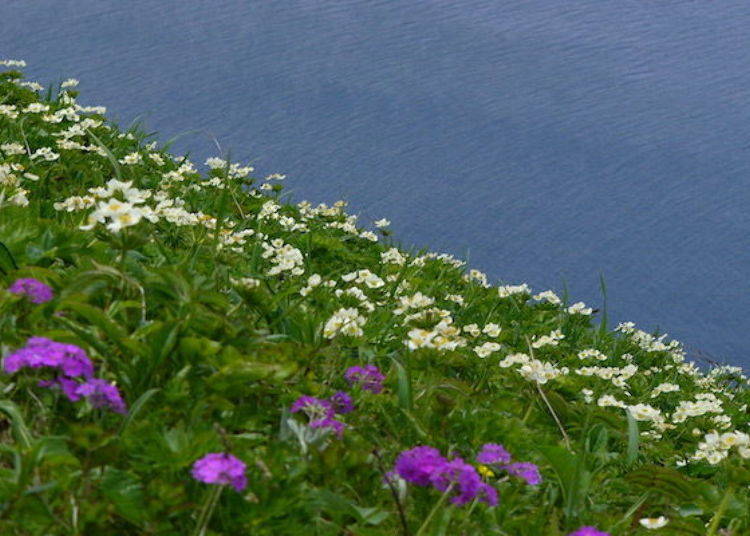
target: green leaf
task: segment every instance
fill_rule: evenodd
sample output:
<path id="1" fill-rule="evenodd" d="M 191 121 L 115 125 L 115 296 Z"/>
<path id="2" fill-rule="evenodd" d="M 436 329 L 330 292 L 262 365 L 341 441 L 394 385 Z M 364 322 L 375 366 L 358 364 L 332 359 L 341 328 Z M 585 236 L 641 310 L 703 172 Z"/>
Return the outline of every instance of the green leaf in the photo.
<path id="1" fill-rule="evenodd" d="M 628 423 L 628 439 L 626 455 L 626 463 L 631 466 L 638 456 L 640 436 L 637 422 L 630 412 L 626 412 Z"/>
<path id="2" fill-rule="evenodd" d="M 12 270 L 18 269 L 18 266 L 11 252 L 3 242 L 0 242 L 0 272 L 7 275 Z"/>
<path id="3" fill-rule="evenodd" d="M 100 488 L 105 497 L 111 501 L 115 508 L 118 514 L 132 522 L 137 522 L 145 517 L 146 511 L 142 487 L 140 481 L 131 473 L 107 466 L 100 484 Z"/>
<path id="4" fill-rule="evenodd" d="M 0 400 L 0 411 L 4 412 L 10 419 L 13 433 L 16 440 L 25 448 L 30 448 L 32 444 L 32 436 L 17 405 L 8 400 Z"/>
<path id="5" fill-rule="evenodd" d="M 391 356 L 397 372 L 397 392 L 399 405 L 402 409 L 411 410 L 413 406 L 413 395 L 410 371 L 408 369 L 401 361 L 394 356 Z"/>

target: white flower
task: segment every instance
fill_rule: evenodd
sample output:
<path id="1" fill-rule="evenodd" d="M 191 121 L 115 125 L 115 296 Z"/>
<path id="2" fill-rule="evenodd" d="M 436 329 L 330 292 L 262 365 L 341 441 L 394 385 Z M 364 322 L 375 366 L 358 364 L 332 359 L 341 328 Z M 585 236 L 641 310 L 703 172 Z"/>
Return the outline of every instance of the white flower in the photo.
<path id="1" fill-rule="evenodd" d="M 406 263 L 406 259 L 397 248 L 393 248 L 381 253 L 381 262 L 391 264 L 402 265 Z"/>
<path id="2" fill-rule="evenodd" d="M 643 518 L 638 521 L 644 527 L 651 530 L 656 529 L 662 528 L 668 524 L 668 520 L 665 516 L 661 516 L 657 518 Z"/>
<path id="3" fill-rule="evenodd" d="M 487 342 L 483 344 L 474 348 L 474 352 L 481 358 L 485 358 L 492 354 L 493 352 L 497 351 L 501 348 L 500 344 L 493 342 Z"/>
<path id="4" fill-rule="evenodd" d="M 61 83 L 61 88 L 68 88 L 77 87 L 79 84 L 79 80 L 72 78 L 68 78 L 70 79 L 67 79 Z"/>
<path id="5" fill-rule="evenodd" d="M 498 294 L 500 298 L 503 298 L 518 294 L 530 293 L 531 290 L 526 283 L 518 285 L 507 285 L 498 287 Z"/>
<path id="6" fill-rule="evenodd" d="M 499 362 L 499 366 L 503 368 L 507 368 L 515 364 L 524 364 L 529 362 L 531 358 L 527 355 L 523 353 L 516 353 L 514 354 L 510 354 L 503 359 Z"/>
<path id="7" fill-rule="evenodd" d="M 243 277 L 238 279 L 230 278 L 231 283 L 236 286 L 241 287 L 245 289 L 250 289 L 257 288 L 260 284 L 260 280 L 253 278 L 247 277 Z"/>
<path id="8" fill-rule="evenodd" d="M 355 337 L 363 336 L 363 330 L 360 328 L 366 323 L 366 319 L 360 315 L 357 309 L 353 308 L 340 308 L 326 323 L 323 332 L 324 337 L 331 339 L 340 334 Z"/>
<path id="9" fill-rule="evenodd" d="M 537 338 L 532 342 L 532 347 L 536 349 L 546 346 L 557 346 L 560 340 L 565 338 L 564 334 L 562 334 L 561 330 L 554 330 L 548 335 L 544 335 Z"/>
<path id="10" fill-rule="evenodd" d="M 134 152 L 128 154 L 122 158 L 118 160 L 119 163 L 125 165 L 131 165 L 138 164 L 142 162 L 142 156 L 138 152 Z"/>
<path id="11" fill-rule="evenodd" d="M 487 323 L 482 330 L 482 332 L 490 337 L 498 337 L 501 332 L 501 328 L 498 324 L 494 323 Z"/>
<path id="12" fill-rule="evenodd" d="M 390 226 L 391 222 L 388 220 L 384 218 L 381 219 L 374 222 L 374 223 L 377 228 L 384 228 Z"/>
<path id="13" fill-rule="evenodd" d="M 663 419 L 660 410 L 657 409 L 647 404 L 637 404 L 628 407 L 628 410 L 635 420 L 640 421 L 659 421 Z"/>
<path id="14" fill-rule="evenodd" d="M 567 313 L 572 314 L 591 315 L 594 309 L 586 307 L 585 302 L 578 302 L 567 308 Z"/>
<path id="15" fill-rule="evenodd" d="M 23 60 L 16 60 L 9 59 L 5 60 L 0 60 L 0 66 L 17 67 L 22 67 L 20 68 L 26 67 L 26 62 Z"/>
<path id="16" fill-rule="evenodd" d="M 227 161 L 223 159 L 216 157 L 212 157 L 205 160 L 205 165 L 212 169 L 221 169 L 227 167 Z"/>
<path id="17" fill-rule="evenodd" d="M 0 149 L 7 155 L 18 155 L 27 153 L 24 146 L 18 143 L 8 143 L 0 145 Z"/>
<path id="18" fill-rule="evenodd" d="M 47 161 L 53 161 L 58 159 L 60 155 L 54 152 L 51 148 L 47 147 L 42 147 L 33 153 L 30 157 L 32 160 L 40 157 Z"/>
<path id="19" fill-rule="evenodd" d="M 537 294 L 533 296 L 533 299 L 537 301 L 546 301 L 554 305 L 558 305 L 562 304 L 562 300 L 551 290 L 548 290 Z"/>
<path id="20" fill-rule="evenodd" d="M 526 380 L 534 381 L 540 384 L 544 384 L 548 381 L 566 373 L 566 369 L 559 369 L 551 364 L 534 359 L 522 365 L 518 371 Z"/>

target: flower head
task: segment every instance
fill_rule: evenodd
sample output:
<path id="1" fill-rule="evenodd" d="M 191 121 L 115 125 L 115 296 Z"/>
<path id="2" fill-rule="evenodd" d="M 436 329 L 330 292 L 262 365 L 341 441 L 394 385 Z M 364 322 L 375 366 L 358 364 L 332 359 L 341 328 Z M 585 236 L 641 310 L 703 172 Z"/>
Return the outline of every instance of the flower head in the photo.
<path id="1" fill-rule="evenodd" d="M 61 343 L 42 337 L 32 337 L 27 342 L 26 346 L 7 356 L 3 361 L 3 369 L 9 374 L 14 373 L 23 368 L 38 368 L 47 367 L 56 369 L 68 378 L 89 378 L 93 376 L 94 368 L 85 351 L 76 345 Z"/>
<path id="2" fill-rule="evenodd" d="M 192 475 L 196 480 L 210 484 L 229 485 L 233 486 L 237 491 L 241 491 L 247 486 L 247 478 L 245 474 L 246 464 L 234 456 L 227 453 L 210 453 L 195 462 L 192 468 Z"/>
<path id="3" fill-rule="evenodd" d="M 382 384 L 385 378 L 376 365 L 366 365 L 363 367 L 357 366 L 353 366 L 347 369 L 345 373 L 345 379 L 352 385 L 358 385 L 363 389 L 376 394 L 381 392 L 383 388 Z"/>
<path id="4" fill-rule="evenodd" d="M 494 464 L 506 464 L 510 462 L 511 456 L 509 452 L 500 444 L 486 443 L 488 444 L 483 445 L 482 449 L 476 458 L 476 461 L 481 464 L 491 465 Z"/>
<path id="5" fill-rule="evenodd" d="M 417 485 L 425 486 L 431 483 L 431 477 L 438 468 L 448 463 L 446 459 L 442 457 L 439 451 L 433 447 L 425 446 L 420 446 L 404 451 L 396 459 L 395 467 L 396 473 L 402 478 L 407 481 Z"/>
<path id="6" fill-rule="evenodd" d="M 599 530 L 592 526 L 584 526 L 569 534 L 568 536 L 610 536 L 610 534 Z"/>
<path id="7" fill-rule="evenodd" d="M 660 516 L 657 518 L 643 518 L 638 521 L 644 528 L 652 530 L 662 528 L 668 524 L 668 519 L 664 516 Z"/>
<path id="8" fill-rule="evenodd" d="M 346 414 L 354 411 L 355 407 L 354 403 L 350 395 L 343 391 L 339 391 L 329 398 L 329 400 L 333 406 L 335 413 L 340 414 Z"/>
<path id="9" fill-rule="evenodd" d="M 66 398 L 73 402 L 80 400 L 81 396 L 77 392 L 77 390 L 80 385 L 77 381 L 61 376 L 53 380 L 40 380 L 38 385 L 42 387 L 54 388 L 59 387 Z"/>
<path id="10" fill-rule="evenodd" d="M 7 290 L 12 293 L 26 296 L 31 303 L 38 304 L 49 302 L 53 299 L 54 295 L 52 288 L 34 278 L 22 278 L 15 281 Z"/>
<path id="11" fill-rule="evenodd" d="M 126 407 L 116 386 L 102 379 L 95 378 L 87 381 L 76 388 L 75 395 L 87 397 L 92 405 L 97 408 L 107 407 L 118 413 L 127 413 Z"/>
<path id="12" fill-rule="evenodd" d="M 333 432 L 338 436 L 341 437 L 346 426 L 344 423 L 333 418 L 327 417 L 320 419 L 310 421 L 309 426 L 312 428 L 327 429 Z"/>
<path id="13" fill-rule="evenodd" d="M 441 465 L 434 470 L 430 478 L 431 483 L 439 490 L 444 492 L 451 488 L 451 502 L 458 505 L 466 504 L 474 499 L 479 493 L 481 489 L 485 497 L 487 495 L 487 491 L 481 480 L 480 476 L 472 465 L 465 463 L 460 457 L 455 459 Z"/>
<path id="14" fill-rule="evenodd" d="M 530 485 L 536 485 L 541 484 L 542 478 L 537 465 L 529 462 L 517 462 L 502 466 L 506 471 L 513 476 L 519 477 L 525 480 Z"/>
<path id="15" fill-rule="evenodd" d="M 335 417 L 332 403 L 327 400 L 319 399 L 315 397 L 305 395 L 298 398 L 292 405 L 290 409 L 292 413 L 302 412 L 306 414 L 312 422 L 320 419 L 331 418 Z"/>

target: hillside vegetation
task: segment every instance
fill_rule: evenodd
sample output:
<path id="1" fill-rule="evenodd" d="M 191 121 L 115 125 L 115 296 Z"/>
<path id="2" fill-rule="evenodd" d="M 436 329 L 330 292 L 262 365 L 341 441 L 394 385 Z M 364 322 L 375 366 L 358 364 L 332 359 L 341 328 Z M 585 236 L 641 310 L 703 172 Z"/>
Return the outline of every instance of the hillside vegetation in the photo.
<path id="1" fill-rule="evenodd" d="M 6 60 L 0 78 L 0 477 L 0 535 L 40 535 L 505 535 L 510 536 L 628 534 L 750 535 L 750 450 L 747 379 L 737 367 L 698 368 L 686 359 L 679 342 L 641 331 L 630 322 L 608 327 L 605 313 L 514 282 L 494 283 L 453 256 L 401 249 L 382 220 L 368 230 L 338 202 L 331 205 L 290 202 L 283 194 L 283 175 L 256 177 L 252 167 L 226 161 L 224 154 L 207 161 L 203 171 L 137 127 L 124 130 L 106 120 L 104 108 L 78 105 L 75 79 L 48 88 L 23 80 L 23 62 Z"/>

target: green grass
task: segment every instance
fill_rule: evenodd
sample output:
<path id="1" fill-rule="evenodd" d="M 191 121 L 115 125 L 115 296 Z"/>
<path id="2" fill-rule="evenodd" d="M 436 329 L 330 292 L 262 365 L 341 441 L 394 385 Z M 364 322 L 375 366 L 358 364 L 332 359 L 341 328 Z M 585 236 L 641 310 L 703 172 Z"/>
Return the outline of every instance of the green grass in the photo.
<path id="1" fill-rule="evenodd" d="M 80 346 L 92 357 L 98 376 L 116 383 L 130 410 L 124 415 L 66 399 L 60 391 L 36 385 L 50 375 L 40 368 L 0 374 L 0 534 L 46 535 L 318 534 L 323 535 L 565 535 L 585 524 L 613 534 L 750 535 L 750 454 L 747 380 L 737 369 L 698 370 L 685 361 L 681 346 L 625 326 L 611 332 L 585 315 L 522 291 L 506 297 L 454 258 L 400 249 L 387 230 L 371 235 L 338 205 L 317 207 L 282 202 L 283 182 L 225 164 L 200 175 L 137 128 L 124 132 L 100 114 L 73 109 L 76 90 L 52 88 L 47 94 L 21 85 L 22 74 L 12 69 L 0 77 L 0 349 L 6 358 L 36 335 Z M 426 444 L 471 463 L 484 443 L 502 443 L 517 460 L 538 463 L 544 482 L 532 487 L 499 471 L 482 473 L 501 496 L 497 508 L 478 502 L 456 507 L 435 489 L 397 482 L 391 488 L 382 481 L 401 451 Z M 118 229 L 107 219 L 88 221 L 96 206 L 67 211 L 60 203 L 105 186 L 113 177 L 132 184 L 131 199 L 148 195 L 125 218 L 142 220 Z M 288 408 L 302 394 L 326 398 L 343 389 L 354 397 L 357 410 L 341 417 L 347 426 L 342 436 L 313 430 Z M 209 452 L 230 452 L 247 464 L 247 489 L 224 489 L 212 510 L 216 487 L 192 479 L 191 464 Z M 382 394 L 350 388 L 343 376 L 348 366 L 375 364 L 387 376 Z M 39 305 L 5 289 L 21 277 L 33 277 L 54 288 L 54 300 Z M 330 320 L 342 307 L 355 310 L 362 324 L 347 334 L 331 330 Z M 521 353 L 549 374 L 542 384 L 507 356 Z M 664 515 L 670 523 L 655 532 L 641 527 L 639 519 Z M 713 450 L 699 446 L 713 429 L 720 435 Z M 407 307 L 403 304 L 418 293 L 433 299 Z M 310 276 L 318 274 L 323 283 L 307 289 Z M 653 394 L 665 382 L 680 389 Z M 121 190 L 91 202 L 125 197 Z M 43 117 L 65 109 L 57 123 Z M 47 146 L 55 155 L 30 157 Z M 50 109 L 37 113 L 32 103 L 41 103 Z"/>

